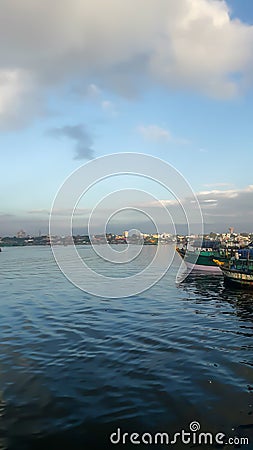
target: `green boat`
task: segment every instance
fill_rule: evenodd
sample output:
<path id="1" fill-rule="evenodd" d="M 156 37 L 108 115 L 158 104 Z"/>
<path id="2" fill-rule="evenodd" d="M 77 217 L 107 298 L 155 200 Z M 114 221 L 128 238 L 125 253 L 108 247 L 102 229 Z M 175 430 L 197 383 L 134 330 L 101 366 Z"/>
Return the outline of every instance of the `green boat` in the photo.
<path id="1" fill-rule="evenodd" d="M 215 260 L 215 262 L 222 272 L 224 276 L 224 281 L 235 286 L 240 287 L 253 289 L 253 259 L 240 259 L 232 258 L 226 262 L 218 260 Z"/>
<path id="2" fill-rule="evenodd" d="M 184 261 L 188 269 L 193 270 L 204 271 L 216 273 L 221 273 L 221 268 L 212 260 L 221 256 L 218 251 L 204 249 L 202 250 L 188 250 L 184 248 L 176 248 L 178 253 Z"/>

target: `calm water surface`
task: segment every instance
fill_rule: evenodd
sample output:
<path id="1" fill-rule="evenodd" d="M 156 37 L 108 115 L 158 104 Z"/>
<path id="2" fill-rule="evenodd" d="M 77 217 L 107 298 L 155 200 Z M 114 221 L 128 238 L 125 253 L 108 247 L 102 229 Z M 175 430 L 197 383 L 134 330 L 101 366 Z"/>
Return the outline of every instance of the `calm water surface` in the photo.
<path id="1" fill-rule="evenodd" d="M 178 264 L 177 258 L 169 273 L 152 289 L 135 297 L 112 300 L 90 296 L 76 288 L 66 280 L 54 262 L 50 248 L 45 247 L 31 248 L 4 248 L 0 256 L 0 347 L 0 449 L 22 450 L 39 449 L 78 449 L 135 448 L 135 445 L 112 445 L 109 441 L 110 434 L 120 428 L 125 432 L 175 432 L 183 427 L 188 430 L 190 421 L 198 420 L 203 431 L 223 432 L 230 436 L 249 436 L 251 444 L 242 448 L 253 448 L 253 294 L 224 288 L 222 276 L 191 275 L 179 286 L 174 285 Z M 80 254 L 95 266 L 90 246 L 80 249 Z M 193 448 L 182 446 L 140 446 L 136 448 Z M 154 247 L 146 247 L 145 252 L 152 254 Z M 164 245 L 165 256 L 170 249 Z"/>

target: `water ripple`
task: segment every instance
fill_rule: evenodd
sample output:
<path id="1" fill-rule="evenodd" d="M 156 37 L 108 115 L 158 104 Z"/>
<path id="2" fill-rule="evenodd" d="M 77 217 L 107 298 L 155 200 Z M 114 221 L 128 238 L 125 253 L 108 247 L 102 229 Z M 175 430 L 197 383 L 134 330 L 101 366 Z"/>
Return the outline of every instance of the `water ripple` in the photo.
<path id="1" fill-rule="evenodd" d="M 233 427 L 251 432 L 253 405 L 252 393 L 253 365 L 253 294 L 224 288 L 222 277 L 191 275 L 179 286 L 175 285 L 176 266 L 155 286 L 144 294 L 131 298 L 112 300 L 92 297 L 75 288 L 62 276 L 54 262 L 49 248 L 32 248 L 4 249 L 0 258 L 1 317 L 0 340 L 0 447 L 13 450 L 64 448 L 69 444 L 71 449 L 95 449 L 108 448 L 108 435 L 120 426 L 127 430 L 166 431 L 171 432 L 198 419 L 204 428 L 229 433 Z M 93 264 L 91 249 L 86 248 L 85 253 Z"/>

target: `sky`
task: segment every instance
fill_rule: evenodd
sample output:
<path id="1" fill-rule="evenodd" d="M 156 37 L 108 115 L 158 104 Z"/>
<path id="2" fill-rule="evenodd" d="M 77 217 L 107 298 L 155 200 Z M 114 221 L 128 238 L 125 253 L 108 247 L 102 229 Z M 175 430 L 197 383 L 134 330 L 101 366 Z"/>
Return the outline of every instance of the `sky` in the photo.
<path id="1" fill-rule="evenodd" d="M 188 182 L 199 199 L 207 231 L 225 231 L 232 225 L 239 231 L 253 231 L 253 138 L 252 120 L 253 114 L 253 0 L 137 0 L 108 0 L 104 2 L 97 0 L 1 0 L 0 11 L 0 144 L 1 166 L 0 191 L 0 236 L 16 234 L 21 227 L 29 234 L 47 233 L 49 212 L 58 189 L 71 173 L 87 162 L 104 155 L 124 152 L 141 153 L 160 158 L 177 169 Z M 86 222 L 91 209 L 100 198 L 116 189 L 136 187 L 150 192 L 173 208 L 170 195 L 150 180 L 139 180 L 130 177 L 99 183 L 80 203 Z M 128 210 L 127 217 L 115 215 L 119 229 L 138 225 L 140 218 L 130 218 Z M 59 213 L 59 225 L 64 212 Z"/>

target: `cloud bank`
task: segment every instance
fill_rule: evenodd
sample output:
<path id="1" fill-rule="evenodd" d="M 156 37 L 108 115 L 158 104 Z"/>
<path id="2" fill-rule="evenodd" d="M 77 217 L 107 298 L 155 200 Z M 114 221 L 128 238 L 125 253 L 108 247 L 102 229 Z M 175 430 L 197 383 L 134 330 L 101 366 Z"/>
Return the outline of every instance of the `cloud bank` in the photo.
<path id="1" fill-rule="evenodd" d="M 250 185 L 243 189 L 210 190 L 199 192 L 197 195 L 199 201 L 206 220 L 216 221 L 220 219 L 225 220 L 229 220 L 243 223 L 248 221 L 252 223 L 252 231 L 253 229 L 253 185 Z"/>
<path id="2" fill-rule="evenodd" d="M 69 83 L 73 80 L 86 85 L 95 79 L 101 86 L 126 96 L 145 88 L 148 82 L 157 83 L 168 88 L 189 89 L 220 98 L 230 98 L 239 94 L 252 82 L 253 27 L 231 18 L 226 2 L 218 0 L 142 0 L 109 0 L 105 1 L 97 0 L 54 0 L 1 0 L 0 22 L 0 126 L 6 128 L 23 124 L 41 111 L 47 92 L 53 86 Z"/>
<path id="3" fill-rule="evenodd" d="M 206 223 L 229 224 L 246 224 L 253 232 L 253 185 L 249 185 L 243 189 L 225 189 L 223 190 L 219 189 L 207 190 L 196 193 L 196 196 L 200 204 L 202 211 L 205 224 Z M 163 204 L 168 207 L 169 210 L 173 210 L 176 204 L 176 200 L 162 200 Z M 188 201 L 190 199 L 182 199 L 182 204 Z"/>
<path id="4" fill-rule="evenodd" d="M 234 226 L 237 232 L 247 231 L 253 233 L 253 184 L 240 190 L 234 189 L 221 190 L 217 189 L 203 191 L 196 194 L 200 203 L 203 214 L 205 228 L 206 232 L 214 231 L 223 232 L 227 230 L 229 226 Z M 10 214 L 0 213 L 0 235 L 15 234 L 22 227 L 26 232 L 37 234 L 40 229 L 44 233 L 48 233 L 48 220 L 49 210 L 41 209 L 34 209 L 27 212 L 21 217 Z M 75 226 L 79 226 L 79 233 L 86 233 L 87 221 L 92 208 L 78 208 L 75 212 Z M 185 219 L 183 215 L 179 215 L 177 200 L 160 200 L 161 203 L 168 208 L 177 225 L 185 224 Z M 134 214 L 132 224 L 128 216 L 128 222 L 119 222 L 117 228 L 113 228 L 109 231 L 114 231 L 119 232 L 133 227 L 133 222 L 136 227 L 149 232 L 148 226 L 149 220 L 146 223 L 137 221 Z M 162 219 L 156 211 L 162 207 L 159 202 L 152 202 L 148 206 L 151 217 L 156 217 L 160 224 L 163 224 Z M 63 209 L 56 212 L 59 217 L 59 234 L 61 231 L 62 217 L 69 213 L 69 209 Z M 97 226 L 101 233 L 101 227 L 104 223 L 104 212 L 101 211 L 101 222 L 98 220 Z M 164 231 L 173 231 L 167 221 L 164 224 Z M 142 209 L 145 205 L 135 202 L 134 207 Z M 182 205 L 190 199 L 182 199 Z M 178 232 L 187 232 L 186 228 L 183 230 Z M 118 208 L 122 207 L 119 203 Z"/>

